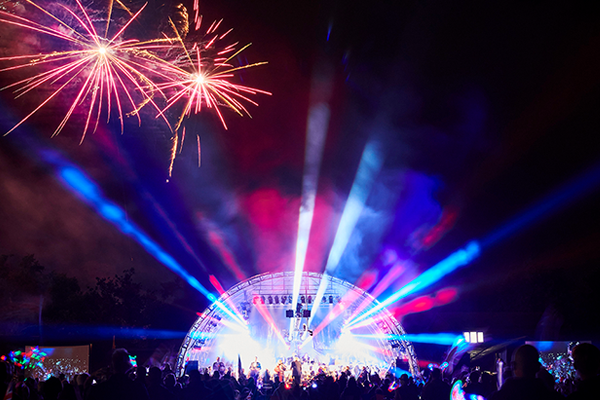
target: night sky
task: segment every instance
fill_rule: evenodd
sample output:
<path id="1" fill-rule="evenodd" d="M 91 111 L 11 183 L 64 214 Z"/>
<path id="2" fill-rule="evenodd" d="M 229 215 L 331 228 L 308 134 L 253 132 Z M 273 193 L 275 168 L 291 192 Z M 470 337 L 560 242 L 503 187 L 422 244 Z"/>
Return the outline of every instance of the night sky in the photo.
<path id="1" fill-rule="evenodd" d="M 390 259 L 401 260 L 403 271 L 380 300 L 472 240 L 485 241 L 480 257 L 405 301 L 455 287 L 459 297 L 449 304 L 405 316 L 402 323 L 409 333 L 484 331 L 499 341 L 522 336 L 560 340 L 599 340 L 599 332 L 600 192 L 600 8 L 571 2 L 518 1 L 303 2 L 222 0 L 200 2 L 205 21 L 223 18 L 223 31 L 233 27 L 229 40 L 253 44 L 235 60 L 242 64 L 268 60 L 267 65 L 241 71 L 237 80 L 273 94 L 251 96 L 260 106 L 247 106 L 252 118 L 223 110 L 228 127 L 225 131 L 214 111 L 206 110 L 186 120 L 187 138 L 168 178 L 171 133 L 150 109 L 143 109 L 141 128 L 133 118 L 127 118 L 123 135 L 116 118 L 101 123 L 80 145 L 82 116 L 77 114 L 57 137 L 50 137 L 66 111 L 65 102 L 52 102 L 15 131 L 0 139 L 0 254 L 34 255 L 45 267 L 77 277 L 84 285 L 134 266 L 137 278 L 148 286 L 177 277 L 138 244 L 59 183 L 56 166 L 40 155 L 50 152 L 83 172 L 96 183 L 104 197 L 124 210 L 126 220 L 135 224 L 205 286 L 214 291 L 207 276 L 214 275 L 225 288 L 257 273 L 292 270 L 302 188 L 307 117 L 317 101 L 327 104 L 330 114 L 305 270 L 322 272 L 366 144 L 376 142 L 381 168 L 375 176 L 363 211 L 334 275 L 353 283 L 378 282 L 391 272 Z M 15 100 L 9 90 L 1 92 L 2 117 L 0 123 L 4 133 L 32 110 L 47 89 L 40 89 Z M 29 32 L 14 41 L 15 29 L 0 23 L 1 56 L 37 49 L 45 43 Z M 132 25 L 130 35 L 152 35 L 152 23 Z M 17 80 L 19 73 L 0 72 L 2 87 Z M 195 295 L 192 308 L 200 312 L 209 302 Z M 504 235 L 498 233 L 512 221 L 525 221 Z M 201 136 L 201 168 L 194 135 Z"/>

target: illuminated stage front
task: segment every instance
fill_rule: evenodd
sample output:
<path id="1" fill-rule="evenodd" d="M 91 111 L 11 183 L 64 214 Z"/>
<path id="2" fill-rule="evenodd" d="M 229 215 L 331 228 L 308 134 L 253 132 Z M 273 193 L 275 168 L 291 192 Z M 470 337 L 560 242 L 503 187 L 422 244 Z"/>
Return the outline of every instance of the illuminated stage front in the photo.
<path id="1" fill-rule="evenodd" d="M 347 282 L 327 275 L 310 272 L 303 273 L 297 305 L 292 304 L 294 272 L 289 271 L 255 276 L 232 287 L 202 313 L 185 337 L 178 356 L 177 371 L 183 373 L 186 363 L 195 360 L 200 368 L 211 366 L 218 356 L 237 371 L 239 358 L 245 370 L 256 356 L 264 368 L 271 370 L 278 360 L 296 355 L 324 364 L 371 366 L 385 369 L 398 367 L 414 375 L 419 372 L 417 360 L 412 344 L 404 338 L 405 332 L 400 323 L 384 308 L 357 324 L 346 328 L 346 324 L 357 316 L 367 312 L 379 304 L 369 293 Z"/>

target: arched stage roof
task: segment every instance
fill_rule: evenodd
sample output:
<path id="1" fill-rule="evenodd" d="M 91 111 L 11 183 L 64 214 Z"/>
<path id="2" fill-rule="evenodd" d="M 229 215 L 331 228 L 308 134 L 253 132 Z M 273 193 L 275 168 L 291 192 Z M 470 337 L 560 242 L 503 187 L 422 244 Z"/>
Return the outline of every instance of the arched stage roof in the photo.
<path id="1" fill-rule="evenodd" d="M 330 276 L 312 272 L 303 272 L 297 305 L 292 306 L 294 271 L 283 272 L 259 274 L 233 286 L 199 316 L 184 339 L 177 359 L 177 371 L 183 373 L 186 363 L 197 360 L 199 368 L 210 366 L 219 357 L 237 369 L 239 359 L 245 369 L 256 356 L 266 368 L 276 363 L 276 359 L 298 355 L 329 364 L 358 365 L 369 365 L 384 368 L 399 368 L 415 375 L 419 374 L 418 364 L 412 343 L 404 339 L 405 330 L 387 309 L 382 309 L 363 322 L 348 328 L 344 325 L 354 316 L 368 311 L 380 303 L 369 294 L 348 282 Z M 322 281 L 320 300 L 316 298 Z M 223 309 L 232 310 L 236 317 Z"/>

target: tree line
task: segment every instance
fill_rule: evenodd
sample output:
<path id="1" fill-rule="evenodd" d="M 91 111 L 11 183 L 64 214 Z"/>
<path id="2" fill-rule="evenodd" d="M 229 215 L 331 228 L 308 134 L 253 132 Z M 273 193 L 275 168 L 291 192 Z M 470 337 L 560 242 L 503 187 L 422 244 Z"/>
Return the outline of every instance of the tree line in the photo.
<path id="1" fill-rule="evenodd" d="M 32 255 L 21 257 L 10 255 L 0 255 L 0 300 L 3 310 L 0 314 L 0 341 L 16 342 L 26 341 L 30 344 L 42 344 L 79 341 L 84 342 L 104 336 L 118 336 L 119 331 L 134 328 L 144 330 L 168 329 L 174 331 L 187 331 L 200 310 L 193 308 L 194 295 L 179 279 L 158 283 L 152 288 L 137 281 L 135 268 L 130 268 L 111 277 L 95 277 L 95 284 L 82 288 L 77 278 L 47 269 Z"/>

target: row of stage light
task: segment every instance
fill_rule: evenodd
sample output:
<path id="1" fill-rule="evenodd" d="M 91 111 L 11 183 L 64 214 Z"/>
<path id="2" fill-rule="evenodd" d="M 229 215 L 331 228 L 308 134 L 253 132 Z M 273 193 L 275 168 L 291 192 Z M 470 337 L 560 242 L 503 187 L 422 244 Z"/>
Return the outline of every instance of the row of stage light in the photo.
<path id="1" fill-rule="evenodd" d="M 292 295 L 281 295 L 281 298 L 279 295 L 271 296 L 272 295 L 267 296 L 261 295 L 263 296 L 253 296 L 253 304 L 266 304 L 270 305 L 285 304 L 294 304 Z M 341 302 L 341 296 L 336 296 L 330 295 L 328 296 L 323 296 L 321 302 L 323 304 L 332 304 Z M 313 297 L 310 295 L 305 296 L 301 295 L 296 303 L 297 304 L 312 304 Z"/>

